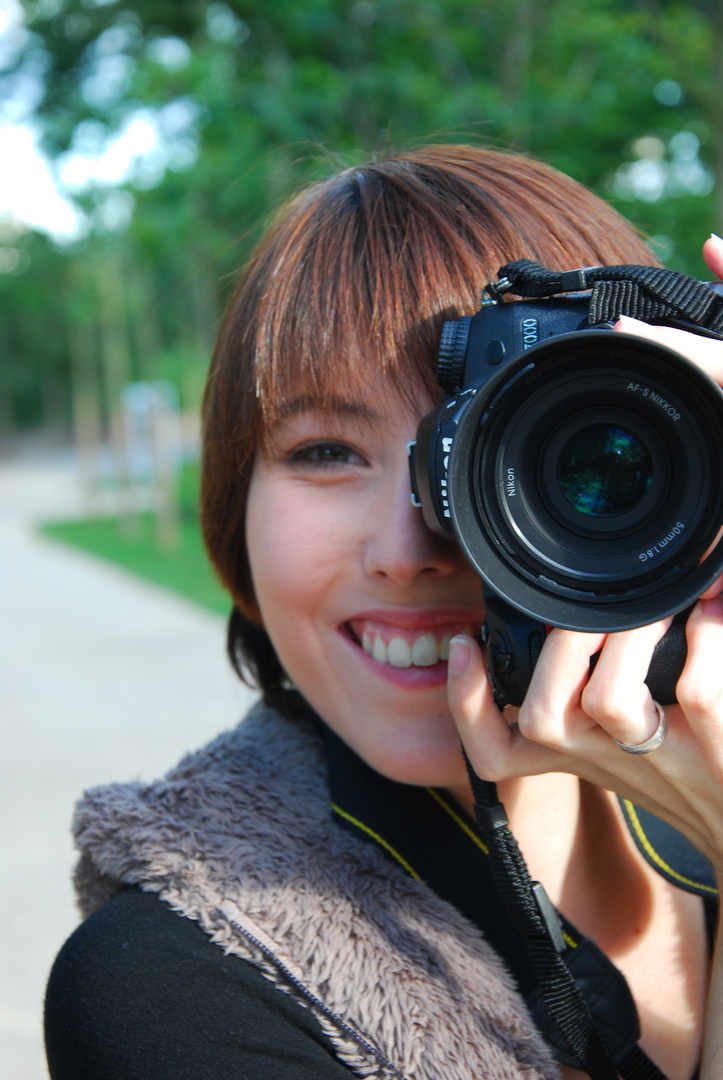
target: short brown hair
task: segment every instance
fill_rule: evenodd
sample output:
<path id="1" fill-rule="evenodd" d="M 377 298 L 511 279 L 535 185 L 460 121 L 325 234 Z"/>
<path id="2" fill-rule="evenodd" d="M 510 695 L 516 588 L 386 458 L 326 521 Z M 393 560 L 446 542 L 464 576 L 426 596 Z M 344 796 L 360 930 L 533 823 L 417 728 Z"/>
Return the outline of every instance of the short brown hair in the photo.
<path id="1" fill-rule="evenodd" d="M 524 256 L 556 269 L 623 262 L 652 264 L 656 261 L 633 227 L 599 198 L 569 177 L 524 156 L 462 145 L 436 145 L 388 155 L 337 174 L 307 188 L 285 205 L 253 254 L 231 299 L 214 351 L 204 399 L 202 522 L 208 552 L 235 605 L 230 627 L 229 650 L 239 674 L 248 669 L 277 704 L 283 674 L 263 628 L 253 591 L 245 544 L 245 506 L 254 456 L 290 391 L 307 385 L 323 398 L 342 379 L 359 380 L 374 364 L 398 385 L 434 385 L 434 363 L 442 322 L 477 310 L 481 289 L 504 263 Z"/>

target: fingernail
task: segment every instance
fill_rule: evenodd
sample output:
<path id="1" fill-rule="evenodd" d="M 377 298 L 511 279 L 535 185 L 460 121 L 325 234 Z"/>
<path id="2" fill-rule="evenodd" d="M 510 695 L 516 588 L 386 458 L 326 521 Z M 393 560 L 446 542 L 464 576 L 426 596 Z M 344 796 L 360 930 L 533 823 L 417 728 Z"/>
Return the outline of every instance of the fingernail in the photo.
<path id="1" fill-rule="evenodd" d="M 467 669 L 470 662 L 470 649 L 468 640 L 462 636 L 456 636 L 451 639 L 449 645 L 449 651 L 448 668 L 450 673 L 454 675 L 462 675 Z"/>
<path id="2" fill-rule="evenodd" d="M 639 320 L 623 314 L 618 317 L 618 321 L 620 325 L 620 329 L 623 331 L 627 330 L 631 332 L 634 332 L 642 326 L 647 326 Z"/>
<path id="3" fill-rule="evenodd" d="M 723 244 L 723 239 L 719 236 L 713 232 L 710 234 L 710 238 L 717 242 L 721 244 Z"/>

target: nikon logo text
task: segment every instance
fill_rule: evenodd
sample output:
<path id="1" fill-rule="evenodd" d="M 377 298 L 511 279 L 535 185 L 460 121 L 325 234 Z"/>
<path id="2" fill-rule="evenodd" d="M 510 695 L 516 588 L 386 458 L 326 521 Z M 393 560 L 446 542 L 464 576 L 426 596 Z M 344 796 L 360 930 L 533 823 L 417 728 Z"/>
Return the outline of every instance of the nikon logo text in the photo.
<path id="1" fill-rule="evenodd" d="M 680 420 L 680 412 L 660 394 L 648 387 L 631 381 L 627 386 L 627 390 L 639 394 L 662 409 L 674 421 Z"/>

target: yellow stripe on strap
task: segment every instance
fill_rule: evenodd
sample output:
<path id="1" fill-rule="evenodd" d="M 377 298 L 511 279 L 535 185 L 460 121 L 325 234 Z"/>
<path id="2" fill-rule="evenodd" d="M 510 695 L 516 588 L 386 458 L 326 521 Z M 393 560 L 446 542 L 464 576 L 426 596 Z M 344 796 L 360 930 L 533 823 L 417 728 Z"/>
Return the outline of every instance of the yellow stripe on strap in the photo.
<path id="1" fill-rule="evenodd" d="M 445 801 L 433 788 L 427 788 L 426 790 L 451 817 L 455 822 L 466 834 L 482 851 L 485 855 L 489 855 L 489 850 L 480 838 L 467 824 Z M 576 948 L 578 943 L 562 928 L 563 936 L 568 946 L 572 948 Z"/>
<path id="2" fill-rule="evenodd" d="M 482 850 L 485 855 L 489 855 L 489 850 L 479 837 L 466 823 L 445 801 L 434 789 L 427 787 L 427 791 L 476 845 Z"/>
<path id="3" fill-rule="evenodd" d="M 399 853 L 382 837 L 362 822 L 343 810 L 336 804 L 332 802 L 331 807 L 334 812 L 367 834 L 379 844 L 390 854 L 396 859 L 412 878 L 421 881 L 421 877 Z"/>
<path id="4" fill-rule="evenodd" d="M 652 861 L 658 865 L 665 873 L 682 884 L 691 886 L 717 896 L 717 889 L 702 883 L 688 879 L 671 868 L 660 856 L 652 846 L 637 815 L 634 805 L 626 798 L 623 802 L 631 824 L 640 843 Z"/>

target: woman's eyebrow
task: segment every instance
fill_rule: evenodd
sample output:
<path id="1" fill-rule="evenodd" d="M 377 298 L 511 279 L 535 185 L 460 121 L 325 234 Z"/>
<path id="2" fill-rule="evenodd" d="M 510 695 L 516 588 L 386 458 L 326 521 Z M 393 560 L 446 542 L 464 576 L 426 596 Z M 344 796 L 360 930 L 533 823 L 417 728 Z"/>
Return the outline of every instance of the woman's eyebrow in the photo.
<path id="1" fill-rule="evenodd" d="M 311 395 L 300 395 L 283 403 L 279 411 L 279 420 L 283 420 L 289 416 L 305 412 L 313 412 L 349 415 L 371 422 L 378 418 L 378 413 L 366 403 L 334 395 L 322 398 Z"/>

